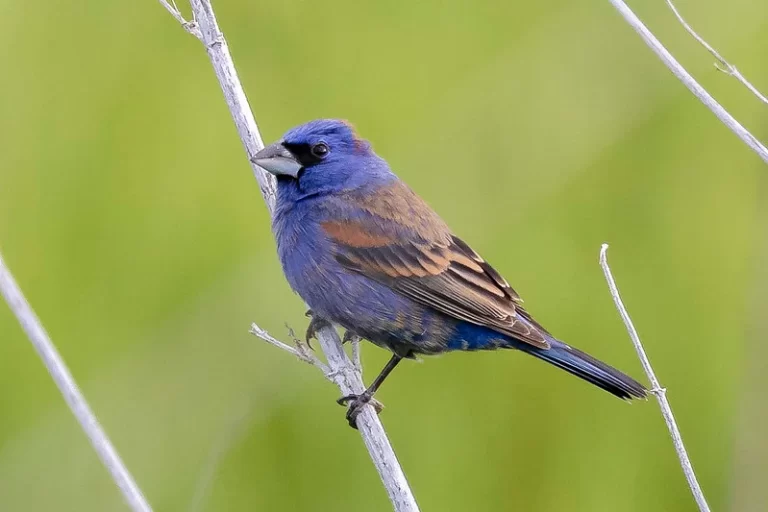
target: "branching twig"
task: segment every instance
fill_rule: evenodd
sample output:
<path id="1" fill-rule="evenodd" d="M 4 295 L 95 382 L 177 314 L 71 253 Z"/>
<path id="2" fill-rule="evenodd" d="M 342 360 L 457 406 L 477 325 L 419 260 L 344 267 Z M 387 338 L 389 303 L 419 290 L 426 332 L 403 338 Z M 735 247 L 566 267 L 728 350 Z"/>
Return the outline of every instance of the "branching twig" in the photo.
<path id="1" fill-rule="evenodd" d="M 288 352 L 292 354 L 300 360 L 318 368 L 326 375 L 330 373 L 330 369 L 311 352 L 304 342 L 295 337 L 291 330 L 290 334 L 294 342 L 295 348 L 283 342 L 278 340 L 256 324 L 252 322 L 251 327 L 249 332 L 270 344 Z"/>
<path id="2" fill-rule="evenodd" d="M 612 4 L 645 42 L 683 84 L 701 101 L 732 131 L 760 157 L 764 162 L 768 163 L 768 149 L 733 117 L 692 77 L 658 40 L 622 0 L 609 0 Z"/>
<path id="3" fill-rule="evenodd" d="M 628 312 L 621 299 L 618 289 L 607 262 L 607 254 L 608 244 L 602 244 L 599 261 L 609 287 L 612 298 L 629 334 L 645 372 L 651 384 L 650 392 L 656 396 L 663 416 L 670 434 L 682 468 L 700 512 L 709 512 L 709 507 L 698 482 L 668 401 L 666 397 L 666 389 L 661 386 L 652 367 Z"/>
<path id="4" fill-rule="evenodd" d="M 218 26 L 210 0 L 190 0 L 195 21 L 187 22 L 176 8 L 164 0 L 158 1 L 190 32 L 201 40 L 207 51 L 249 160 L 264 146 L 250 107 L 237 75 L 227 44 Z M 357 418 L 357 426 L 396 511 L 401 512 L 419 511 L 415 499 L 373 406 L 365 406 Z M 343 395 L 358 394 L 364 390 L 362 377 L 342 348 L 341 341 L 333 328 L 327 327 L 317 331 L 318 342 L 326 357 L 327 365 L 313 361 L 299 347 L 295 348 L 274 339 L 257 326 L 253 326 L 252 331 L 269 342 L 320 368 L 340 388 Z M 273 177 L 257 166 L 251 165 L 271 215 L 275 202 L 275 183 Z"/>
<path id="5" fill-rule="evenodd" d="M 288 344 L 278 340 L 256 324 L 252 322 L 251 327 L 249 332 L 270 344 L 279 348 L 297 357 L 298 359 L 319 369 L 329 381 L 336 383 L 336 374 L 330 367 L 317 358 L 304 341 L 295 336 L 292 329 L 288 327 L 288 333 L 294 343 L 293 347 Z"/>
<path id="6" fill-rule="evenodd" d="M 682 66 L 665 48 L 622 0 L 610 0 L 612 4 L 645 42 L 683 84 L 702 102 L 732 131 L 760 157 L 764 162 L 768 163 L 768 149 L 762 144 L 718 103 Z M 621 301 L 618 290 L 607 263 L 606 254 L 608 246 L 603 244 L 600 255 L 600 263 L 609 285 L 615 303 L 631 337 L 646 373 L 652 385 L 651 391 L 657 398 L 688 483 L 700 510 L 708 512 L 709 508 L 694 472 L 665 394 L 665 389 L 660 386 L 625 307 Z M 732 75 L 741 82 L 763 102 L 768 103 L 768 100 L 713 48 L 687 24 L 670 0 L 665 0 L 675 15 L 687 31 L 717 59 L 723 67 L 717 66 L 720 70 Z"/>
<path id="7" fill-rule="evenodd" d="M 256 324 L 252 324 L 250 332 L 263 340 L 288 352 L 322 371 L 325 377 L 340 388 L 342 395 L 357 394 L 363 392 L 362 371 L 359 361 L 359 348 L 355 348 L 360 340 L 353 338 L 353 361 L 347 356 L 335 331 L 330 327 L 325 327 L 317 332 L 318 341 L 328 360 L 328 366 L 321 362 L 308 350 L 305 343 L 291 334 L 296 348 L 278 340 Z M 357 419 L 357 426 L 361 433 L 372 459 L 378 470 L 396 511 L 416 512 L 419 510 L 409 486 L 383 428 L 374 409 L 383 407 L 374 399 L 370 403 L 371 407 L 365 407 Z"/>
<path id="8" fill-rule="evenodd" d="M 189 22 L 184 18 L 174 0 L 169 3 L 168 1 L 164 0 L 158 0 L 166 9 L 182 26 L 188 32 L 197 38 L 202 41 L 202 35 L 196 22 Z"/>
<path id="9" fill-rule="evenodd" d="M 151 512 L 151 507 L 147 501 L 92 411 L 59 353 L 26 299 L 0 254 L 0 291 L 55 382 L 72 412 L 108 471 L 119 488 L 128 504 L 134 512 Z"/>
<path id="10" fill-rule="evenodd" d="M 717 59 L 718 62 L 714 64 L 715 68 L 724 73 L 732 76 L 740 82 L 758 98 L 764 103 L 768 104 L 768 99 L 739 72 L 736 67 L 732 65 L 716 50 L 703 39 L 685 20 L 679 12 L 671 0 L 665 0 L 674 14 L 689 34 Z"/>

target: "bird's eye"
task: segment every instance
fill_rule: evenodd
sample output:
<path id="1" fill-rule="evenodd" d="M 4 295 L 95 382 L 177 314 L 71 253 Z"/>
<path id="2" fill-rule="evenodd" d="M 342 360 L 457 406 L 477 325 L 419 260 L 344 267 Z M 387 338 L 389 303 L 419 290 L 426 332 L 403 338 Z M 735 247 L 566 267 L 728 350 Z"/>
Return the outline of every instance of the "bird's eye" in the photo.
<path id="1" fill-rule="evenodd" d="M 327 155 L 329 151 L 329 147 L 325 143 L 321 142 L 316 144 L 311 147 L 311 154 L 317 158 L 323 159 Z"/>

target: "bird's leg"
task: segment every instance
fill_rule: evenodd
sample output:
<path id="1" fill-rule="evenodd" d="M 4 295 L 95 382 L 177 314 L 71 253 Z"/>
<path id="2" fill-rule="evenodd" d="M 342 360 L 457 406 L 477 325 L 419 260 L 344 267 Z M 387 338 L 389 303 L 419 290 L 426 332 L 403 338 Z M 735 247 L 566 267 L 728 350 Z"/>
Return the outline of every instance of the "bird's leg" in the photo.
<path id="1" fill-rule="evenodd" d="M 318 331 L 323 328 L 331 325 L 331 323 L 319 316 L 315 315 L 313 311 L 310 308 L 304 315 L 312 318 L 311 319 L 306 332 L 305 338 L 306 342 L 310 349 L 312 349 L 310 342 L 311 337 L 316 339 L 317 330 Z"/>
<path id="2" fill-rule="evenodd" d="M 336 401 L 341 405 L 348 405 L 346 416 L 347 421 L 352 428 L 357 428 L 356 419 L 360 412 L 363 406 L 372 401 L 373 396 L 386 378 L 403 358 L 403 357 L 395 353 L 379 374 L 368 388 L 362 394 L 351 394 L 340 398 Z M 377 407 L 377 413 L 381 411 Z"/>

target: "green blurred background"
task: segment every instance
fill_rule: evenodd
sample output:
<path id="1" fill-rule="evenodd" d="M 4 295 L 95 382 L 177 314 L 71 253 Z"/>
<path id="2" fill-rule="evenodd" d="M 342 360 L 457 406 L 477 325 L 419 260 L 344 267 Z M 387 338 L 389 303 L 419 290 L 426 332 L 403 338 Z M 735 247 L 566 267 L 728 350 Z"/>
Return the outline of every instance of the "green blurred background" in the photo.
<path id="1" fill-rule="evenodd" d="M 316 117 L 346 117 L 444 218 L 511 281 L 533 313 L 555 334 L 640 378 L 642 371 L 609 296 L 596 260 L 601 242 L 610 242 L 612 268 L 672 403 L 706 494 L 714 510 L 765 511 L 768 446 L 763 388 L 768 384 L 765 313 L 768 169 L 670 74 L 606 2 L 319 2 L 218 0 L 214 4 L 266 142 L 292 126 Z M 289 291 L 278 264 L 267 213 L 204 50 L 153 0 L 126 2 L 1 2 L 0 7 L 0 246 L 9 265 L 149 499 L 157 511 L 347 510 L 385 511 L 391 508 L 358 435 L 345 424 L 335 388 L 314 370 L 247 334 L 252 320 L 285 340 L 285 322 L 301 332 L 306 325 L 303 303 Z M 654 401 L 628 406 L 566 374 L 513 352 L 450 355 L 402 365 L 379 395 L 388 406 L 382 417 L 423 511 L 509 510 L 544 511 L 687 511 L 695 509 Z M 7 308 L 0 307 L 0 511 L 119 511 L 127 508 Z M 754 1 L 678 1 L 691 23 L 766 92 L 768 85 L 768 3 Z M 767 109 L 733 80 L 713 69 L 711 57 L 685 34 L 661 0 L 635 3 L 638 13 L 700 81 L 760 139 L 768 140 Z M 369 381 L 388 354 L 367 344 L 362 351 Z"/>

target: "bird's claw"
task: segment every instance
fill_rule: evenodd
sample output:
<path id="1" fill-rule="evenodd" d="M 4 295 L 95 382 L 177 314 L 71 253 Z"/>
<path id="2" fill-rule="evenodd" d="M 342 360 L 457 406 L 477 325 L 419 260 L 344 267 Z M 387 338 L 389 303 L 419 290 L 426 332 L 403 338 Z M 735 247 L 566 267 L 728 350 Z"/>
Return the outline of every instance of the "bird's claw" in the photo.
<path id="1" fill-rule="evenodd" d="M 323 328 L 332 325 L 328 321 L 320 317 L 315 315 L 311 309 L 305 313 L 306 316 L 311 317 L 311 319 L 306 331 L 305 338 L 306 343 L 310 349 L 314 350 L 311 345 L 310 339 L 315 338 L 316 340 L 317 331 Z"/>
<path id="2" fill-rule="evenodd" d="M 353 331 L 349 330 L 346 330 L 342 339 L 342 344 L 345 344 L 349 342 L 356 342 L 360 340 L 361 338 L 358 334 Z"/>
<path id="3" fill-rule="evenodd" d="M 371 405 L 378 415 L 383 410 L 384 405 L 369 394 L 365 392 L 359 395 L 355 394 L 346 395 L 337 400 L 338 405 L 348 406 L 346 418 L 350 427 L 357 429 L 356 419 L 366 404 Z"/>

